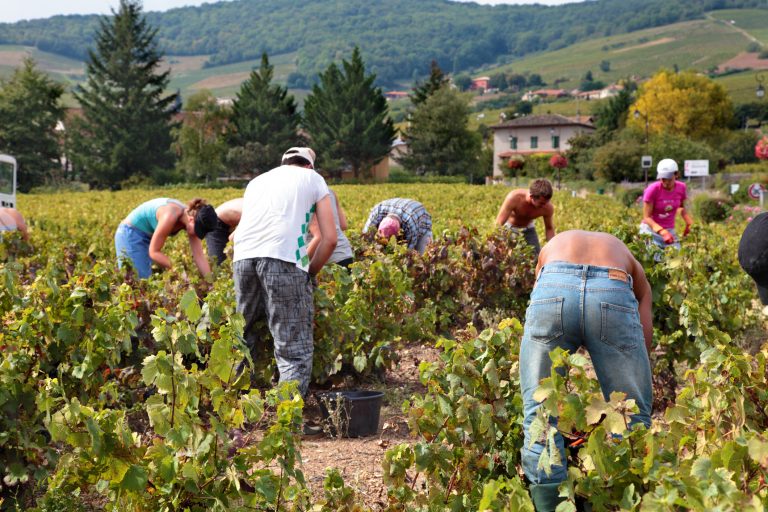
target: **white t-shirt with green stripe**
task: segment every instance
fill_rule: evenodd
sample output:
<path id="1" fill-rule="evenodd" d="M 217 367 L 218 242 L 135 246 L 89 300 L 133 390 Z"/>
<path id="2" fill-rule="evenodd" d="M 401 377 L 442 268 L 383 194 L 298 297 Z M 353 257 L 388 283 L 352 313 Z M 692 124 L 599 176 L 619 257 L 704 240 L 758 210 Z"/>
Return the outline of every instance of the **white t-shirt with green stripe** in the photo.
<path id="1" fill-rule="evenodd" d="M 308 227 L 317 202 L 329 194 L 328 188 L 323 178 L 315 170 L 289 165 L 283 165 L 259 176 L 250 181 L 245 191 L 241 219 L 234 237 L 234 261 L 260 257 L 269 257 L 293 263 L 300 269 L 307 271 L 310 262 L 306 252 Z"/>

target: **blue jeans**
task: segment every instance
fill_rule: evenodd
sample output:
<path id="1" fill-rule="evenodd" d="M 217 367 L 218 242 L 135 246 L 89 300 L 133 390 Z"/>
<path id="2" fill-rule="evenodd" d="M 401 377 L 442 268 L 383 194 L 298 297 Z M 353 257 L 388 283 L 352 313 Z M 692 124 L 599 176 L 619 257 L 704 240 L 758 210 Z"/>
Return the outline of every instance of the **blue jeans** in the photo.
<path id="1" fill-rule="evenodd" d="M 614 391 L 625 392 L 627 399 L 634 399 L 640 412 L 632 417 L 632 423 L 641 422 L 649 427 L 651 420 L 652 394 L 651 370 L 638 311 L 638 303 L 632 290 L 632 277 L 619 269 L 553 261 L 542 268 L 531 296 L 531 301 L 527 310 L 520 354 L 520 376 L 524 407 L 524 426 L 525 442 L 522 452 L 523 470 L 532 483 L 551 483 L 564 481 L 567 477 L 565 464 L 553 467 L 550 475 L 536 469 L 544 445 L 538 440 L 531 445 L 530 428 L 540 404 L 532 398 L 541 379 L 551 375 L 550 351 L 558 347 L 573 353 L 583 345 L 588 350 L 605 399 Z M 556 433 L 555 440 L 565 462 L 564 438 Z"/>
<path id="2" fill-rule="evenodd" d="M 151 265 L 152 261 L 149 255 L 149 248 L 151 236 L 135 227 L 122 223 L 118 226 L 115 236 L 115 247 L 118 260 L 118 265 L 121 269 L 125 260 L 128 260 L 137 272 L 140 278 L 148 278 L 151 274 Z"/>

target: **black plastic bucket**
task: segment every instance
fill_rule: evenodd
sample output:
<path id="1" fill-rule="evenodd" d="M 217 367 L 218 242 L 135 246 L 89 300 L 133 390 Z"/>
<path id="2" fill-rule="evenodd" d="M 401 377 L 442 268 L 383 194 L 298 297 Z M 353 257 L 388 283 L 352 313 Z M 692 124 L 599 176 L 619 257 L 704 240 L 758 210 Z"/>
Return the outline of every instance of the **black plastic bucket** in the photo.
<path id="1" fill-rule="evenodd" d="M 323 417 L 323 420 L 331 435 L 343 437 L 363 437 L 377 434 L 384 393 L 377 391 L 332 391 L 320 393 L 317 395 Z"/>

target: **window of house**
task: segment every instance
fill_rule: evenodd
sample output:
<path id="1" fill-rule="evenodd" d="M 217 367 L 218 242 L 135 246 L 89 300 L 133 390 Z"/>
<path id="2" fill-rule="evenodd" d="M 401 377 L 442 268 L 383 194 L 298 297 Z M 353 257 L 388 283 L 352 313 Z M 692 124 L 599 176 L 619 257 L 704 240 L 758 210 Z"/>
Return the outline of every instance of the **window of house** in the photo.
<path id="1" fill-rule="evenodd" d="M 530 140 L 530 147 L 531 149 L 535 149 L 538 148 L 538 137 L 536 136 L 532 136 Z"/>
<path id="2" fill-rule="evenodd" d="M 515 136 L 509 136 L 509 143 L 510 149 L 515 150 L 517 149 L 518 143 L 518 138 Z"/>
<path id="3" fill-rule="evenodd" d="M 555 149 L 560 147 L 560 137 L 557 135 L 553 135 L 552 138 L 552 148 L 556 148 Z"/>

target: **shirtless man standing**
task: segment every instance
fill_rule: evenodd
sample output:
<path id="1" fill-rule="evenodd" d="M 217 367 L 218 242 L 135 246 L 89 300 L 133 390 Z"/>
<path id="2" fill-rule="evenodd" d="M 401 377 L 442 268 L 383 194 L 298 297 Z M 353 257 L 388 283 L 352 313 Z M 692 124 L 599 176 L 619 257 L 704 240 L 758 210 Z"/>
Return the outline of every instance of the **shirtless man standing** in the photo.
<path id="1" fill-rule="evenodd" d="M 544 447 L 543 440 L 531 438 L 530 428 L 540 404 L 533 397 L 541 379 L 551 375 L 550 351 L 558 347 L 573 353 L 583 345 L 589 353 L 604 396 L 607 401 L 612 391 L 626 393 L 626 399 L 634 399 L 640 411 L 631 418 L 632 423 L 651 424 L 652 388 L 649 355 L 653 335 L 651 306 L 652 294 L 642 266 L 620 240 L 609 234 L 574 230 L 556 235 L 541 251 L 536 269 L 537 279 L 526 314 L 520 357 L 520 376 L 524 407 L 524 428 L 525 442 L 522 451 L 523 470 L 531 483 L 530 491 L 537 511 L 554 510 L 560 501 L 558 487 L 567 477 L 566 465 L 550 466 L 549 473 L 537 467 Z M 563 437 L 556 432 L 555 439 L 562 461 L 566 461 Z"/>
<path id="2" fill-rule="evenodd" d="M 550 201 L 553 191 L 551 183 L 545 179 L 535 179 L 527 190 L 523 189 L 516 189 L 509 192 L 502 205 L 496 220 L 496 225 L 506 227 L 515 233 L 522 234 L 526 242 L 533 247 L 537 256 L 541 248 L 534 222 L 536 218 L 543 217 L 545 228 L 545 237 L 548 242 L 556 235 L 552 219 L 554 208 Z"/>

